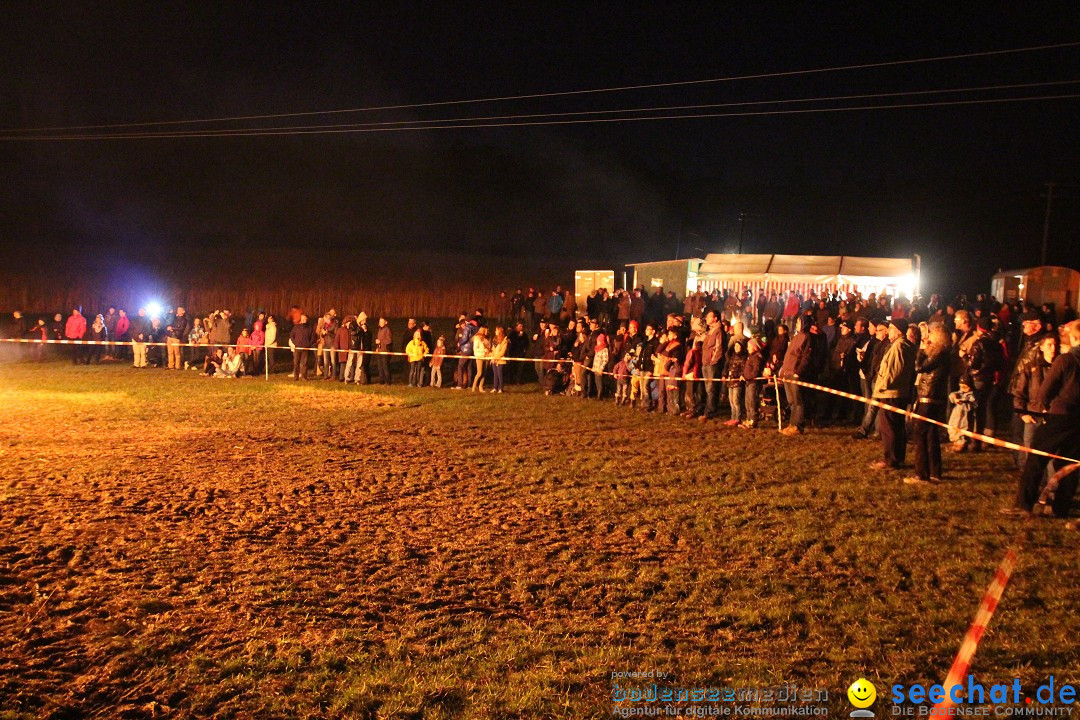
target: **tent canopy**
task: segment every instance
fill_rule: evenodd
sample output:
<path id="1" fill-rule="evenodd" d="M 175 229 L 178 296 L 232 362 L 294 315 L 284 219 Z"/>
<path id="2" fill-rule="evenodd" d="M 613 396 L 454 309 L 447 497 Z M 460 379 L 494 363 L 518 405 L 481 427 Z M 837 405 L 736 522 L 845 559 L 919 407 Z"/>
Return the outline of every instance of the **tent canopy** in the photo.
<path id="1" fill-rule="evenodd" d="M 895 286 L 906 287 L 912 283 L 912 262 L 910 258 L 878 258 L 866 257 L 764 254 L 729 254 L 713 253 L 706 256 L 698 271 L 698 281 L 744 283 L 749 285 L 780 284 L 823 286 L 863 286 L 874 287 Z"/>

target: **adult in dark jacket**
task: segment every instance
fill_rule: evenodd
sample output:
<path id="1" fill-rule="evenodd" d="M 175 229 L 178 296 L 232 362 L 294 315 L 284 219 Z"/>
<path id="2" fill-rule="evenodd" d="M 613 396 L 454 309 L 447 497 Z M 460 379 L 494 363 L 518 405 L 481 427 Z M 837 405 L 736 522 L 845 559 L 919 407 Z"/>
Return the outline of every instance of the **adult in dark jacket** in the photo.
<path id="1" fill-rule="evenodd" d="M 810 367 L 812 350 L 812 339 L 809 332 L 810 318 L 804 315 L 798 319 L 797 331 L 788 348 L 778 377 L 784 381 L 785 392 L 790 408 L 789 424 L 781 432 L 786 435 L 796 435 L 803 432 L 805 421 L 805 406 L 804 399 L 806 391 L 793 381 L 805 376 Z"/>
<path id="2" fill-rule="evenodd" d="M 767 348 L 765 352 L 765 367 L 771 375 L 777 375 L 782 367 L 785 356 L 790 343 L 790 336 L 786 325 L 780 324 L 775 327 L 776 335 L 769 340 Z"/>
<path id="3" fill-rule="evenodd" d="M 1017 361 L 1011 373 L 1008 391 L 1013 397 L 1013 405 L 1014 411 L 1010 421 L 1012 442 L 1029 447 L 1030 437 L 1034 430 L 1034 424 L 1026 422 L 1023 418 L 1027 413 L 1026 407 L 1029 399 L 1033 401 L 1037 395 L 1030 388 L 1031 372 L 1039 364 L 1043 354 L 1040 348 L 1042 341 L 1047 335 L 1044 329 L 1041 314 L 1032 308 L 1021 315 L 1021 339 L 1017 354 Z M 1017 470 L 1022 468 L 1026 453 L 1017 451 L 1016 456 Z M 1020 382 L 1026 383 L 1023 399 L 1017 400 L 1017 389 Z"/>
<path id="4" fill-rule="evenodd" d="M 349 357 L 349 351 L 351 346 L 352 334 L 349 327 L 349 323 L 355 323 L 355 319 L 347 315 L 346 322 L 338 326 L 335 332 L 333 343 L 334 350 L 337 350 L 336 357 L 336 375 L 331 378 L 341 382 L 345 382 L 345 371 Z"/>
<path id="5" fill-rule="evenodd" d="M 300 379 L 307 380 L 310 355 L 315 344 L 315 336 L 306 314 L 301 314 L 300 321 L 293 326 L 289 338 L 289 344 L 293 351 L 293 372 L 292 377 L 294 381 Z"/>
<path id="6" fill-rule="evenodd" d="M 839 327 L 839 334 L 829 354 L 826 376 L 828 386 L 839 391 L 858 394 L 858 363 L 856 359 L 856 342 L 851 321 L 843 321 Z M 852 416 L 851 400 L 830 394 L 823 404 L 825 409 L 823 416 L 826 421 L 834 420 L 845 421 Z"/>
<path id="7" fill-rule="evenodd" d="M 95 343 L 87 347 L 87 351 L 84 357 L 85 364 L 99 364 L 101 360 L 103 351 L 106 346 L 109 339 L 108 331 L 105 325 L 103 316 L 99 314 L 87 331 L 86 340 Z"/>
<path id="8" fill-rule="evenodd" d="M 646 313 L 646 301 L 643 295 L 643 290 L 636 288 L 631 293 L 629 309 L 629 319 L 638 323 L 639 327 L 643 324 Z"/>
<path id="9" fill-rule="evenodd" d="M 375 349 L 379 354 L 375 355 L 375 365 L 377 373 L 376 382 L 391 385 L 390 356 L 382 353 L 393 352 L 392 333 L 385 317 L 379 317 L 378 326 L 375 337 Z"/>
<path id="10" fill-rule="evenodd" d="M 873 383 L 878 371 L 883 356 L 888 347 L 888 326 L 882 322 L 874 326 L 874 332 L 862 353 L 857 352 L 857 359 L 861 353 L 860 368 L 860 382 L 863 397 L 871 398 L 873 394 Z M 875 433 L 878 408 L 872 404 L 866 403 L 860 428 L 851 436 L 856 439 L 868 439 Z"/>
<path id="11" fill-rule="evenodd" d="M 1064 335 L 1072 347 L 1057 357 L 1044 377 L 1037 401 L 1038 405 L 1046 408 L 1045 423 L 1037 427 L 1032 442 L 1032 448 L 1067 457 L 1077 458 L 1080 454 L 1080 320 L 1073 320 L 1064 327 Z M 1049 458 L 1029 453 L 1020 478 L 1016 507 L 1006 510 L 1007 514 L 1024 514 L 1034 509 Z M 1068 515 L 1080 476 L 1080 470 L 1074 470 L 1061 479 L 1055 493 L 1051 507 L 1055 516 L 1063 518 Z"/>
<path id="12" fill-rule="evenodd" d="M 704 413 L 700 416 L 702 420 L 714 419 L 718 413 L 718 397 L 721 390 L 719 381 L 722 375 L 724 352 L 726 345 L 723 328 L 716 311 L 709 310 L 705 316 L 706 329 L 702 349 L 702 374 L 706 400 Z"/>
<path id="13" fill-rule="evenodd" d="M 1018 443 L 1027 448 L 1031 448 L 1036 428 L 1045 420 L 1046 408 L 1039 404 L 1042 386 L 1049 371 L 1058 353 L 1057 338 L 1054 334 L 1042 334 L 1040 343 L 1035 347 L 1039 352 L 1033 361 L 1026 362 L 1021 373 L 1015 378 L 1016 382 L 1013 392 L 1013 406 L 1014 414 L 1023 427 Z M 1016 451 L 1015 456 L 1017 468 L 1022 470 L 1028 452 Z"/>
<path id="14" fill-rule="evenodd" d="M 929 327 L 928 337 L 924 338 L 915 359 L 915 370 L 917 374 L 916 389 L 915 420 L 912 427 L 916 475 L 904 479 L 907 484 L 941 483 L 942 471 L 939 427 L 917 418 L 922 417 L 941 422 L 945 420 L 952 355 L 949 336 L 943 324 L 936 323 Z"/>
<path id="15" fill-rule="evenodd" d="M 965 335 L 960 344 L 960 358 L 963 365 L 963 373 L 971 377 L 973 383 L 972 388 L 976 403 L 974 432 L 981 434 L 986 430 L 990 409 L 990 397 L 993 390 L 996 376 L 1001 369 L 999 349 L 989 334 L 992 327 L 990 317 L 982 317 L 966 325 L 971 329 L 969 334 Z M 973 439 L 968 439 L 963 449 L 978 451 L 981 447 L 981 443 Z M 959 330 L 961 321 L 961 313 L 957 313 Z"/>
<path id="16" fill-rule="evenodd" d="M 466 357 L 458 361 L 458 389 L 471 387 L 474 372 L 476 365 L 472 360 L 473 350 L 473 338 L 480 325 L 473 319 L 465 323 L 461 330 L 458 340 L 458 354 Z"/>

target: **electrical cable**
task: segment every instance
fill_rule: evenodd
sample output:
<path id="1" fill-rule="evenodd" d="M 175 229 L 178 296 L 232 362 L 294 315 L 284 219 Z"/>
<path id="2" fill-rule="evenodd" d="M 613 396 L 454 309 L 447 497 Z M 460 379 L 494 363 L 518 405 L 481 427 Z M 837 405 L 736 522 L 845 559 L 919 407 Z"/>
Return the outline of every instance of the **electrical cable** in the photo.
<path id="1" fill-rule="evenodd" d="M 76 135 L 0 136 L 0 141 L 93 141 L 123 139 L 167 139 L 278 136 L 369 133 L 436 130 L 441 129 L 472 129 L 586 124 L 737 117 L 774 116 L 803 114 L 922 108 L 1060 100 L 1080 98 L 1080 93 L 1069 94 L 910 103 L 773 110 L 718 113 L 700 113 L 603 118 L 549 119 L 518 122 L 467 122 L 455 124 L 411 126 L 310 129 L 276 131 L 271 129 L 243 131 L 210 130 L 185 133 L 125 133 Z"/>
<path id="2" fill-rule="evenodd" d="M 356 113 L 487 103 L 644 90 L 649 90 L 749 80 L 768 79 L 939 62 L 1062 49 L 1080 46 L 1080 41 L 1026 47 L 898 60 L 786 71 L 738 75 L 705 79 L 629 85 L 599 88 L 478 98 L 329 110 L 194 119 L 32 128 L 13 128 L 0 131 L 6 133 L 58 132 L 80 130 L 94 130 L 168 125 L 218 123 L 322 115 Z"/>

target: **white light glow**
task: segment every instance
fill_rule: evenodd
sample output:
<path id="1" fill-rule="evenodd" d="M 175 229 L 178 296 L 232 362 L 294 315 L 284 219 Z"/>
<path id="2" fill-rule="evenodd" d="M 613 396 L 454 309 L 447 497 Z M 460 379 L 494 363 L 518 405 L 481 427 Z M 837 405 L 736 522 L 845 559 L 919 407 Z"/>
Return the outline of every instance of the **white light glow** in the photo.
<path id="1" fill-rule="evenodd" d="M 162 306 L 159 302 L 154 301 L 147 303 L 145 307 L 148 315 L 151 318 L 160 318 L 163 310 Z"/>

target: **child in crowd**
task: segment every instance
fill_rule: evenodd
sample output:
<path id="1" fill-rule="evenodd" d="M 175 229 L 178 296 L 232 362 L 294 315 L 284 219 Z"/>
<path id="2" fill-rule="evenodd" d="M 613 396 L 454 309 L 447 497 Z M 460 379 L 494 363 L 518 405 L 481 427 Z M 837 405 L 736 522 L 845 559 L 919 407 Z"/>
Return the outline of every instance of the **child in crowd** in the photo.
<path id="1" fill-rule="evenodd" d="M 740 335 L 734 339 L 728 358 L 724 376 L 729 396 L 729 403 L 731 411 L 731 418 L 723 424 L 727 426 L 732 427 L 741 424 L 743 412 L 745 383 L 743 379 L 743 371 L 747 355 L 744 348 L 744 337 Z"/>
<path id="2" fill-rule="evenodd" d="M 613 373 L 615 377 L 616 383 L 615 401 L 617 406 L 629 403 L 630 368 L 628 363 L 629 353 L 625 353 L 615 365 L 613 369 Z"/>
<path id="3" fill-rule="evenodd" d="M 705 388 L 700 381 L 702 376 L 702 355 L 704 344 L 701 338 L 695 340 L 683 363 L 682 373 L 685 384 L 684 412 L 682 414 L 687 417 L 695 417 L 704 413 Z"/>
<path id="4" fill-rule="evenodd" d="M 763 356 L 764 344 L 760 338 L 754 337 L 747 341 L 747 356 L 743 367 L 742 376 L 745 388 L 745 418 L 738 427 L 753 429 L 756 425 L 758 410 L 760 383 L 758 378 L 762 376 L 765 361 Z"/>
<path id="5" fill-rule="evenodd" d="M 953 449 L 958 450 L 966 445 L 967 439 L 959 430 L 969 430 L 974 416 L 976 401 L 972 389 L 972 380 L 966 375 L 959 380 L 959 389 L 949 394 L 949 401 L 953 405 L 953 409 L 949 417 L 948 426 L 949 441 L 953 443 Z"/>
<path id="6" fill-rule="evenodd" d="M 430 387 L 442 388 L 442 378 L 441 367 L 445 358 L 446 353 L 445 340 L 445 336 L 441 336 L 437 339 L 436 344 L 431 360 L 431 378 Z"/>
<path id="7" fill-rule="evenodd" d="M 603 394 L 604 377 L 603 373 L 607 370 L 610 354 L 606 334 L 601 332 L 597 336 L 593 361 L 592 370 L 594 374 L 594 383 L 596 390 L 596 399 L 602 399 Z"/>
<path id="8" fill-rule="evenodd" d="M 412 339 L 407 345 L 405 350 L 409 365 L 409 374 L 408 387 L 420 387 L 424 364 L 424 359 L 429 350 L 426 343 L 423 341 L 421 330 L 418 329 L 414 331 Z"/>

